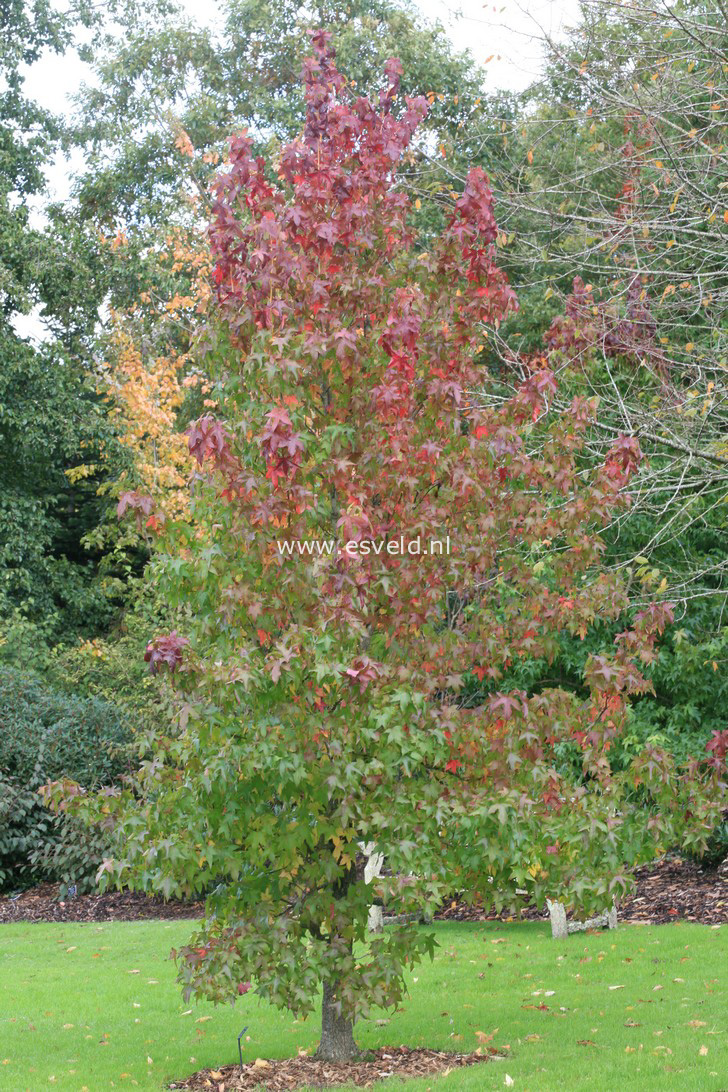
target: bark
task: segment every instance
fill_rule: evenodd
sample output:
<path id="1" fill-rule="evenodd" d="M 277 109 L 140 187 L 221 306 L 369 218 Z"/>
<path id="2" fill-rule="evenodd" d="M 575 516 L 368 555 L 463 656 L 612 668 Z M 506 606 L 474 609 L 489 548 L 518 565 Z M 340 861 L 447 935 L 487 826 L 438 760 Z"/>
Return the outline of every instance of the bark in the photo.
<path id="1" fill-rule="evenodd" d="M 357 1056 L 358 1050 L 353 1035 L 353 1024 L 351 1020 L 341 1015 L 337 1000 L 335 983 L 324 982 L 323 989 L 321 1039 L 315 1055 L 320 1059 L 333 1062 L 347 1062 Z"/>

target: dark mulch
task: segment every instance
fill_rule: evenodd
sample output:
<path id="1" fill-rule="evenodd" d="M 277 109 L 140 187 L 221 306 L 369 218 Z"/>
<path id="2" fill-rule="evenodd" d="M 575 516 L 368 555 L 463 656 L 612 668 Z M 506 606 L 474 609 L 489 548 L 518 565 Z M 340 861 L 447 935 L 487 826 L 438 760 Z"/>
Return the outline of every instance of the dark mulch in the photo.
<path id="1" fill-rule="evenodd" d="M 619 906 L 619 920 L 658 924 L 681 920 L 710 924 L 728 923 L 728 872 L 724 864 L 720 870 L 704 869 L 694 862 L 677 857 L 668 857 L 654 865 L 643 867 L 635 872 L 636 888 L 633 893 L 623 899 Z M 500 916 L 453 899 L 437 916 L 440 920 L 471 921 L 495 920 Z M 527 907 L 520 915 L 521 919 L 536 920 L 548 917 L 548 911 Z"/>
<path id="2" fill-rule="evenodd" d="M 189 903 L 150 897 L 143 894 L 128 891 L 81 895 L 59 901 L 57 884 L 44 884 L 23 892 L 17 898 L 7 897 L 0 898 L 0 924 L 12 922 L 89 922 L 127 920 L 198 918 L 204 915 L 204 904 L 200 902 Z"/>
<path id="3" fill-rule="evenodd" d="M 501 1056 L 495 1051 L 460 1054 L 424 1049 L 411 1049 L 401 1046 L 369 1052 L 359 1061 L 348 1063 L 329 1063 L 302 1054 L 294 1059 L 267 1061 L 259 1059 L 252 1063 L 224 1066 L 219 1070 L 203 1069 L 184 1080 L 169 1084 L 169 1089 L 200 1090 L 212 1089 L 216 1092 L 248 1092 L 257 1088 L 269 1092 L 290 1092 L 301 1087 L 325 1088 L 348 1083 L 360 1087 L 370 1087 L 373 1083 L 392 1077 L 402 1079 L 433 1076 L 446 1073 L 456 1068 L 482 1063 Z"/>
<path id="4" fill-rule="evenodd" d="M 499 914 L 493 911 L 485 911 L 477 905 L 471 905 L 457 898 L 453 898 L 444 905 L 440 911 L 435 914 L 435 920 L 463 922 L 477 922 L 499 920 L 540 920 L 548 915 L 547 911 L 542 912 L 533 907 L 526 907 L 517 914 L 513 915 L 506 913 Z"/>
<path id="5" fill-rule="evenodd" d="M 700 868 L 696 863 L 675 858 L 667 858 L 654 867 L 644 868 L 639 871 L 636 891 L 624 900 L 620 913 L 627 920 L 664 923 L 680 919 L 708 924 L 720 924 L 728 921 L 728 872 L 724 865 L 720 871 Z"/>
<path id="6" fill-rule="evenodd" d="M 728 923 L 728 870 L 724 864 L 720 871 L 701 868 L 694 862 L 672 857 L 636 872 L 637 886 L 634 893 L 622 901 L 619 910 L 620 921 L 637 921 L 658 924 L 682 919 L 707 924 Z M 22 893 L 17 899 L 0 897 L 0 924 L 9 922 L 72 921 L 96 921 L 201 918 L 204 912 L 203 902 L 167 901 L 132 892 L 113 892 L 101 895 L 83 895 L 59 902 L 57 885 L 45 884 Z M 468 921 L 494 920 L 499 916 L 453 899 L 435 916 L 439 920 Z M 520 914 L 523 920 L 538 920 L 548 916 L 547 912 L 528 907 Z"/>

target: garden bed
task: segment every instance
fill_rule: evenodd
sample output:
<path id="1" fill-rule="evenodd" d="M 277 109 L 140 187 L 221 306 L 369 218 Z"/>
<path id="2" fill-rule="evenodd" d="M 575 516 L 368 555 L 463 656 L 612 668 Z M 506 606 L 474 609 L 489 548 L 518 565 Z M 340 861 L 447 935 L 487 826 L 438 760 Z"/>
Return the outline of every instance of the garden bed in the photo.
<path id="1" fill-rule="evenodd" d="M 728 922 L 728 876 L 725 871 L 701 868 L 697 863 L 676 857 L 671 857 L 636 871 L 636 889 L 621 901 L 619 908 L 619 921 L 660 924 L 681 920 L 713 925 Z M 497 915 L 483 913 L 481 909 L 453 899 L 437 916 L 440 920 L 474 921 L 493 920 Z M 521 914 L 522 919 L 531 920 L 548 919 L 548 909 L 526 908 Z"/>
<path id="2" fill-rule="evenodd" d="M 694 862 L 674 857 L 637 871 L 637 889 L 621 902 L 619 920 L 658 924 L 679 920 L 710 924 L 728 923 L 728 874 L 701 868 Z M 15 898 L 0 897 L 0 922 L 83 921 L 110 921 L 197 918 L 203 917 L 204 903 L 197 902 L 166 901 L 130 891 L 83 895 L 64 900 L 58 899 L 58 885 L 46 884 L 23 892 Z M 440 920 L 467 921 L 495 920 L 497 916 L 453 899 L 435 916 Z M 522 920 L 538 920 L 549 915 L 534 908 L 526 908 L 521 915 Z"/>
<path id="3" fill-rule="evenodd" d="M 59 899 L 59 885 L 48 883 L 21 892 L 17 897 L 0 897 L 0 923 L 17 922 L 91 922 L 199 918 L 203 916 L 205 905 L 201 902 L 184 902 L 153 897 L 133 891 L 110 892 L 102 894 L 86 894 L 64 899 Z"/>

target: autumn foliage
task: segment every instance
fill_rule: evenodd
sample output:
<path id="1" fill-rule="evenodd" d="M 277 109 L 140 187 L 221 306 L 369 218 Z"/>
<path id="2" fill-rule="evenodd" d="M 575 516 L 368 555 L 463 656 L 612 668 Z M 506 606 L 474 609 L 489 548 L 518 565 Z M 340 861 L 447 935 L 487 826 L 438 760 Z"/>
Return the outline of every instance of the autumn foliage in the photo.
<path id="1" fill-rule="evenodd" d="M 209 356 L 227 386 L 221 417 L 205 414 L 189 432 L 190 450 L 207 477 L 162 580 L 170 601 L 179 603 L 185 625 L 153 642 L 146 654 L 154 668 L 171 667 L 182 692 L 180 724 L 139 773 L 133 790 L 105 802 L 124 833 L 124 852 L 104 865 L 105 878 L 174 894 L 211 890 L 206 925 L 179 957 L 187 991 L 227 1001 L 249 980 L 262 997 L 300 1013 L 312 1009 L 317 983 L 325 983 L 321 1053 L 344 1058 L 353 1052 L 352 1023 L 375 1005 L 397 1005 L 403 994 L 403 972 L 434 946 L 430 934 L 407 923 L 368 937 L 367 912 L 373 893 L 362 877 L 360 843 L 371 842 L 386 854 L 390 872 L 376 890 L 401 913 L 426 914 L 455 888 L 499 906 L 556 896 L 585 907 L 602 907 L 623 889 L 628 865 L 651 856 L 682 822 L 699 841 L 715 812 L 708 779 L 722 776 L 717 767 L 678 771 L 666 755 L 647 749 L 625 770 L 612 770 L 608 751 L 627 723 L 629 700 L 647 689 L 642 672 L 671 613 L 665 605 L 644 609 L 588 661 L 580 687 L 519 691 L 503 684 L 519 657 L 554 658 L 563 631 L 582 636 L 626 615 L 628 596 L 620 573 L 600 571 L 601 529 L 624 507 L 642 456 L 636 439 L 621 435 L 594 472 L 582 457 L 597 411 L 594 402 L 578 396 L 562 412 L 551 409 L 558 379 L 545 367 L 534 368 L 514 396 L 479 409 L 469 394 L 488 380 L 480 361 L 489 333 L 518 304 L 495 259 L 496 220 L 488 177 L 472 169 L 440 239 L 423 249 L 408 226 L 409 200 L 397 185 L 396 170 L 428 109 L 425 98 L 400 100 L 400 63 L 389 61 L 378 103 L 355 97 L 335 66 L 327 34 L 319 32 L 304 70 L 308 116 L 303 137 L 285 147 L 274 167 L 255 157 L 245 132 L 231 140 L 229 163 L 215 183 L 210 235 L 216 312 Z M 400 539 L 422 542 L 418 556 L 345 547 Z M 281 542 L 337 541 L 333 553 L 285 553 Z M 426 551 L 430 541 L 448 538 L 451 552 Z"/>
<path id="2" fill-rule="evenodd" d="M 168 231 L 156 255 L 160 285 L 141 294 L 140 299 L 125 310 L 112 313 L 110 332 L 99 369 L 98 389 L 108 406 L 108 415 L 120 444 L 127 454 L 125 467 L 102 488 L 117 499 L 116 516 L 121 517 L 133 512 L 138 528 L 150 541 L 167 519 L 185 518 L 189 508 L 191 478 L 194 468 L 186 432 L 185 408 L 193 390 L 204 405 L 213 406 L 208 378 L 199 368 L 193 347 L 209 297 L 209 254 L 198 234 L 175 226 Z M 127 243 L 121 234 L 110 244 L 113 251 L 121 251 Z"/>

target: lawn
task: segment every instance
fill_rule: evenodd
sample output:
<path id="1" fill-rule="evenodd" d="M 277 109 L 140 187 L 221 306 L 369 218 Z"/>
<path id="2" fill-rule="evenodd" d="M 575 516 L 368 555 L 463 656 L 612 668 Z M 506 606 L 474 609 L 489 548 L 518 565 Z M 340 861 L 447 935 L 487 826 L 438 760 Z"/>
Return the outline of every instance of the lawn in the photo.
<path id="1" fill-rule="evenodd" d="M 516 1092 L 652 1090 L 715 1092 L 728 1089 L 728 951 L 726 929 L 680 923 L 655 927 L 625 926 L 615 933 L 579 934 L 555 943 L 543 924 L 438 924 L 439 949 L 434 963 L 420 966 L 411 983 L 411 997 L 402 1011 L 385 1022 L 365 1024 L 356 1029 L 362 1047 L 401 1043 L 471 1051 L 488 1035 L 509 1057 L 434 1080 L 409 1082 L 408 1091 L 501 1089 L 511 1077 Z M 231 1063 L 237 1059 L 237 1035 L 245 1025 L 244 1058 L 280 1057 L 317 1043 L 317 1018 L 302 1022 L 263 1006 L 249 993 L 232 1008 L 183 1004 L 167 952 L 188 937 L 190 922 L 8 925 L 0 926 L 0 1089 L 9 1092 L 52 1088 L 96 1092 L 109 1088 L 157 1090 L 199 1068 Z"/>

